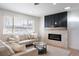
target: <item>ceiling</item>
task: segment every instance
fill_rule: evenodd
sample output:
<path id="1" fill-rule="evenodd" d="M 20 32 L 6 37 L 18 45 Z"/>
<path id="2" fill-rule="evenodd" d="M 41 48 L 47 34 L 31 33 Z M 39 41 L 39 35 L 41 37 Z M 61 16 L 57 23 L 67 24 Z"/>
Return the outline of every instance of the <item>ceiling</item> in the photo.
<path id="1" fill-rule="evenodd" d="M 54 3 L 39 3 L 39 5 L 34 5 L 34 3 L 0 3 L 0 8 L 3 9 L 9 10 L 12 11 L 21 13 L 30 15 L 35 16 L 41 17 L 42 16 L 56 13 L 66 11 L 64 8 L 67 7 L 71 7 L 71 10 L 79 7 L 79 4 L 75 3 L 58 3 L 55 5 L 52 4 Z"/>

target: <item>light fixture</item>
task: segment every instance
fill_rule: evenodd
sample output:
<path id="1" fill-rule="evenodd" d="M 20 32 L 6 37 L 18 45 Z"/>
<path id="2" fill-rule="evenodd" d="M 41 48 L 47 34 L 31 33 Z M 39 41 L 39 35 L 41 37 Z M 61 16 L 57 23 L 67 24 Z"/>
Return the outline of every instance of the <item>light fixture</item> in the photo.
<path id="1" fill-rule="evenodd" d="M 53 3 L 53 5 L 56 5 L 56 3 Z"/>
<path id="2" fill-rule="evenodd" d="M 72 7 L 66 7 L 63 9 L 68 10 L 72 9 L 70 8 Z"/>
<path id="3" fill-rule="evenodd" d="M 54 23 L 57 24 L 57 22 Z"/>

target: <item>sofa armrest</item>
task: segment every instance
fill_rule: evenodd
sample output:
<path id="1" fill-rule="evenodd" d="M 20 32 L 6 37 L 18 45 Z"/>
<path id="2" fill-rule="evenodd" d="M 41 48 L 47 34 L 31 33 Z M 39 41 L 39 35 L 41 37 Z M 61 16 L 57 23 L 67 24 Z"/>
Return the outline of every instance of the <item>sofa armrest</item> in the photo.
<path id="1" fill-rule="evenodd" d="M 22 44 L 26 44 L 24 45 L 32 44 L 34 42 L 31 40 L 24 40 L 17 43 Z"/>
<path id="2" fill-rule="evenodd" d="M 17 53 L 12 56 L 37 56 L 38 54 L 38 52 L 36 48 L 33 48 L 28 50 L 18 53 Z"/>

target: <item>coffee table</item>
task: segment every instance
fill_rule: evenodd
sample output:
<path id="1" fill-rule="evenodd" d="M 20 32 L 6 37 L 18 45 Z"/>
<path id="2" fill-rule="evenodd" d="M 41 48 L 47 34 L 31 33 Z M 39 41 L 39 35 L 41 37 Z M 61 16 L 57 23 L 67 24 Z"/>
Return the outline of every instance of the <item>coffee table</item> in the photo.
<path id="1" fill-rule="evenodd" d="M 47 44 L 43 42 L 36 42 L 32 44 L 34 45 L 34 47 L 38 50 L 38 54 L 41 55 L 42 54 L 46 54 L 47 52 Z"/>

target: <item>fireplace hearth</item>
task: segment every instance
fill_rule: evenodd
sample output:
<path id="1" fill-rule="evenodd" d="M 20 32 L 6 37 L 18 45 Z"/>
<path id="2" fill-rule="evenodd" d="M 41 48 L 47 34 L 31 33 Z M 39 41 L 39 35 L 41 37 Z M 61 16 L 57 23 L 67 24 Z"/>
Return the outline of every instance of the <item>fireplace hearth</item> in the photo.
<path id="1" fill-rule="evenodd" d="M 61 41 L 61 34 L 50 34 L 52 33 L 48 34 L 48 39 L 51 40 Z"/>

